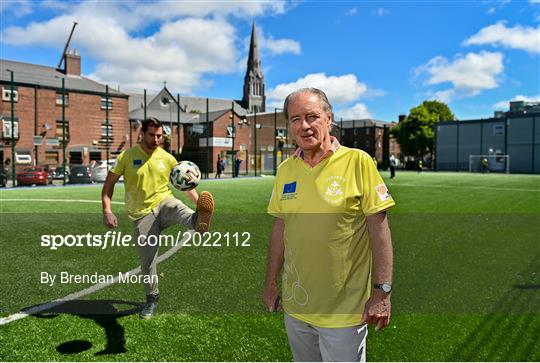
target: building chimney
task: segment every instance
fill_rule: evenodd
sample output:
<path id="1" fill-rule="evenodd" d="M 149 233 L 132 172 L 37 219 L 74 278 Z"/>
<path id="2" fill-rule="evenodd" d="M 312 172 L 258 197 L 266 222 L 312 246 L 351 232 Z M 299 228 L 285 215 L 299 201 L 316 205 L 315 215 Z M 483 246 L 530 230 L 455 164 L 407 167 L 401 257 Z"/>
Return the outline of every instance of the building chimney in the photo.
<path id="1" fill-rule="evenodd" d="M 400 114 L 398 117 L 398 122 L 401 122 L 405 120 L 407 116 L 404 114 Z"/>
<path id="2" fill-rule="evenodd" d="M 66 52 L 65 57 L 65 67 L 64 71 L 66 75 L 71 75 L 80 76 L 81 74 L 81 59 L 80 55 L 78 55 L 76 49 L 74 53 Z"/>

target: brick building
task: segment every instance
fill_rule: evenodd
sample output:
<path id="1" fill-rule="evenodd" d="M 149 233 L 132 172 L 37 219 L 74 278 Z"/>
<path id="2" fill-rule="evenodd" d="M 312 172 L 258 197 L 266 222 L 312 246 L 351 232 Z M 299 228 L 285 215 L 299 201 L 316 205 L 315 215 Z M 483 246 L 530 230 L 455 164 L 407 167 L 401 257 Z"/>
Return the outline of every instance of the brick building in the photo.
<path id="1" fill-rule="evenodd" d="M 87 164 L 92 160 L 105 160 L 108 149 L 111 158 L 126 147 L 129 135 L 128 112 L 128 96 L 113 89 L 106 90 L 106 86 L 81 76 L 81 57 L 76 54 L 66 54 L 63 69 L 6 60 L 1 60 L 0 79 L 2 90 L 2 99 L 0 103 L 0 162 L 6 166 L 12 162 L 11 75 L 9 71 L 13 71 L 14 83 L 14 116 L 13 124 L 15 147 L 15 162 L 17 170 L 30 165 L 48 166 L 54 168 L 63 163 L 63 143 L 65 142 L 67 164 Z M 64 79 L 64 90 L 61 86 Z"/>
<path id="2" fill-rule="evenodd" d="M 390 132 L 391 128 L 397 123 L 393 122 L 387 122 L 370 119 L 361 119 L 359 120 L 350 120 L 338 121 L 336 124 L 340 131 L 336 131 L 336 136 L 342 145 L 360 149 L 366 152 L 377 159 L 378 165 L 383 168 L 386 168 L 390 154 L 394 154 L 398 158 L 401 152 L 399 145 L 395 139 L 391 137 Z"/>

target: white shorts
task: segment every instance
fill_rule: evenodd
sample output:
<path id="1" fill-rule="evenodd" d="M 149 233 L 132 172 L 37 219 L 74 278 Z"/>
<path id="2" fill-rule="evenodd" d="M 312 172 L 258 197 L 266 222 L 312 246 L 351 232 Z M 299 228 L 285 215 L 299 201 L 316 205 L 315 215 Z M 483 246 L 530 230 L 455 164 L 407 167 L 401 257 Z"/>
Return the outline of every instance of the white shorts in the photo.
<path id="1" fill-rule="evenodd" d="M 293 355 L 294 361 L 314 361 L 337 362 L 341 361 L 362 362 L 366 362 L 366 340 L 368 332 L 367 325 L 361 325 L 343 328 L 322 328 L 314 326 L 293 317 L 285 313 L 285 324 L 289 342 Z"/>

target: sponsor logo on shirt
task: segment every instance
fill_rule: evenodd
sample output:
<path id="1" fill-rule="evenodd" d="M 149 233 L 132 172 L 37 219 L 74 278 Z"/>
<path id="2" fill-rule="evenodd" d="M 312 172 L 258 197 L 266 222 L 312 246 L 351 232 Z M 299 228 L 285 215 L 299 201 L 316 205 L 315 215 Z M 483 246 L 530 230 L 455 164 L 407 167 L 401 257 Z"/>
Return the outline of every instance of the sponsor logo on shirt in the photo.
<path id="1" fill-rule="evenodd" d="M 385 201 L 390 198 L 391 198 L 390 192 L 388 190 L 385 184 L 380 184 L 376 186 L 375 185 L 375 190 L 377 193 L 381 201 Z"/>
<path id="2" fill-rule="evenodd" d="M 138 168 L 141 167 L 142 163 L 142 160 L 140 159 L 136 159 L 134 160 L 133 161 L 133 166 L 134 168 Z"/>
<path id="3" fill-rule="evenodd" d="M 296 190 L 297 186 L 297 182 L 295 181 L 290 183 L 284 184 L 283 191 L 281 198 L 281 200 L 283 200 L 296 199 L 297 195 Z"/>
<path id="4" fill-rule="evenodd" d="M 341 176 L 330 176 L 325 180 L 326 186 L 325 191 L 323 197 L 328 203 L 333 205 L 337 205 L 343 202 L 344 198 L 344 190 L 345 178 Z"/>

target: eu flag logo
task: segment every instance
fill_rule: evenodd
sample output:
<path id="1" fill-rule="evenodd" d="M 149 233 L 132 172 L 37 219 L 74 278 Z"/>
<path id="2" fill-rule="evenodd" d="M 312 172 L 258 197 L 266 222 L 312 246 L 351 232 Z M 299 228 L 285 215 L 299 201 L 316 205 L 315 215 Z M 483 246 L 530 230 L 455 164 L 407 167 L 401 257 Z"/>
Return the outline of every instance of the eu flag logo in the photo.
<path id="1" fill-rule="evenodd" d="M 133 167 L 137 168 L 141 166 L 142 164 L 142 160 L 138 159 L 134 159 L 136 160 L 133 160 Z"/>
<path id="2" fill-rule="evenodd" d="M 285 184 L 284 185 L 283 194 L 291 193 L 295 193 L 296 191 L 296 185 L 297 185 L 296 181 L 291 183 Z"/>

